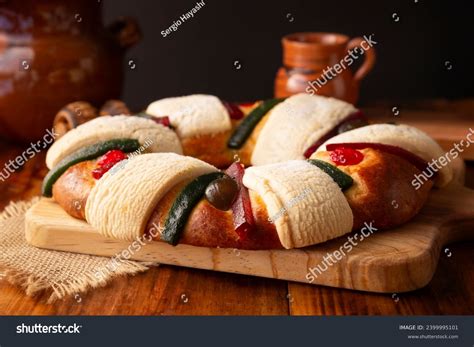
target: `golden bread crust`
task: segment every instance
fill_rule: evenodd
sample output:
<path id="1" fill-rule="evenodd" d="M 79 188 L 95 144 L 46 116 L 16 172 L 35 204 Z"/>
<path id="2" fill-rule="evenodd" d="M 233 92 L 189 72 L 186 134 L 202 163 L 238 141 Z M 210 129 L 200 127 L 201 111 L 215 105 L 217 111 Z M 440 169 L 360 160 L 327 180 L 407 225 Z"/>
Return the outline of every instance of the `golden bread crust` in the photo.
<path id="1" fill-rule="evenodd" d="M 372 223 L 378 229 L 387 229 L 403 224 L 415 216 L 423 206 L 433 185 L 431 180 L 425 183 L 420 189 L 416 190 L 411 183 L 415 175 L 421 172 L 410 163 L 399 156 L 387 153 L 379 150 L 367 148 L 359 151 L 364 154 L 364 158 L 358 165 L 336 166 L 341 170 L 350 175 L 354 181 L 354 185 L 344 193 L 353 212 L 354 218 L 354 231 L 362 228 L 365 222 Z M 330 152 L 316 152 L 313 158 L 320 159 L 334 165 L 330 158 Z"/>
<path id="2" fill-rule="evenodd" d="M 180 243 L 196 246 L 207 247 L 213 247 L 245 249 L 274 249 L 283 248 L 280 242 L 274 225 L 269 220 L 266 207 L 261 199 L 254 194 L 252 208 L 255 221 L 255 228 L 248 238 L 243 240 L 240 239 L 234 229 L 232 211 L 222 211 L 215 208 L 204 198 L 194 207 L 183 231 Z M 161 235 L 154 231 L 159 231 L 163 229 L 167 217 L 171 206 L 179 193 L 187 183 L 184 183 L 176 186 L 166 194 L 156 207 L 150 219 L 146 228 L 147 232 L 153 231 L 154 239 L 159 240 Z"/>
<path id="3" fill-rule="evenodd" d="M 92 160 L 79 163 L 71 167 L 62 175 L 58 179 L 53 186 L 53 198 L 67 213 L 76 218 L 85 220 L 85 208 L 86 202 L 91 190 L 95 184 L 95 180 L 92 176 L 92 172 L 95 168 L 96 161 Z"/>
<path id="4" fill-rule="evenodd" d="M 251 134 L 240 149 L 234 150 L 227 147 L 227 143 L 230 137 L 242 120 L 232 120 L 232 129 L 228 131 L 215 134 L 196 136 L 181 139 L 184 155 L 191 156 L 204 161 L 219 168 L 226 168 L 231 165 L 234 161 L 239 160 L 244 166 L 250 166 L 252 153 L 260 133 L 268 119 L 269 113 L 261 119 L 253 130 Z M 246 116 L 250 113 L 251 108 L 243 109 Z"/>

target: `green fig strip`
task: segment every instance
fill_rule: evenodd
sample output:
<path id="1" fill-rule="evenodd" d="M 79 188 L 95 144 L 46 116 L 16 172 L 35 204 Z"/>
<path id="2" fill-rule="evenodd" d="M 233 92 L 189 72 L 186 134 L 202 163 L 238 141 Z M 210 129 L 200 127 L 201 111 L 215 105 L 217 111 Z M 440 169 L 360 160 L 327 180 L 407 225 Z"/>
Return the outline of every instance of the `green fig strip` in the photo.
<path id="1" fill-rule="evenodd" d="M 54 184 L 65 171 L 72 166 L 84 161 L 96 159 L 111 150 L 119 150 L 128 153 L 138 150 L 140 148 L 140 144 L 137 140 L 124 138 L 125 139 L 113 139 L 94 144 L 80 149 L 64 158 L 53 168 L 49 172 L 44 178 L 42 188 L 42 195 L 46 197 L 52 197 L 52 189 Z"/>
<path id="2" fill-rule="evenodd" d="M 284 97 L 279 99 L 271 99 L 263 101 L 259 106 L 252 110 L 248 116 L 244 118 L 237 128 L 236 128 L 228 141 L 227 147 L 234 149 L 238 149 L 242 147 L 245 142 L 259 122 L 271 109 L 284 100 Z"/>
<path id="3" fill-rule="evenodd" d="M 336 167 L 324 161 L 316 159 L 309 159 L 308 162 L 318 167 L 332 178 L 338 185 L 343 191 L 349 188 L 353 185 L 353 181 L 352 177 L 348 175 Z"/>
<path id="4" fill-rule="evenodd" d="M 215 172 L 203 175 L 196 178 L 184 187 L 175 200 L 166 219 L 164 229 L 161 236 L 162 240 L 167 242 L 172 245 L 178 244 L 187 221 L 192 211 L 195 206 L 205 194 L 205 191 L 209 184 L 216 179 L 224 177 L 224 173 L 220 172 Z"/>

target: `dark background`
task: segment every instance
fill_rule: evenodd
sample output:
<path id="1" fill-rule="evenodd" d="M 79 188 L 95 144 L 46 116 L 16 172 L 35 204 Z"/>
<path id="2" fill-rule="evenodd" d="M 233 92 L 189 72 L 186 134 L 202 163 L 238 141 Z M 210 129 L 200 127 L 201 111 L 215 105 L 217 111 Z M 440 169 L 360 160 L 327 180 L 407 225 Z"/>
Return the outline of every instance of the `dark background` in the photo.
<path id="1" fill-rule="evenodd" d="M 133 71 L 124 61 L 127 70 L 124 98 L 135 109 L 142 108 L 155 99 L 193 93 L 209 93 L 234 101 L 252 100 L 272 96 L 275 73 L 281 64 L 281 37 L 289 33 L 303 31 L 326 31 L 343 33 L 352 37 L 375 33 L 377 60 L 375 68 L 362 83 L 359 104 L 382 99 L 407 99 L 436 97 L 459 98 L 474 95 L 473 77 L 473 11 L 466 7 L 471 2 L 422 0 L 386 1 L 246 1 L 205 0 L 205 6 L 192 18 L 181 24 L 177 30 L 164 38 L 160 32 L 167 29 L 175 20 L 195 6 L 197 1 L 103 0 L 105 22 L 109 23 L 120 15 L 134 16 L 139 20 L 144 37 L 140 43 L 128 52 L 127 58 L 135 61 L 136 67 Z M 237 70 L 233 64 L 238 60 L 242 68 Z M 398 23 L 393 19 L 399 17 Z"/>

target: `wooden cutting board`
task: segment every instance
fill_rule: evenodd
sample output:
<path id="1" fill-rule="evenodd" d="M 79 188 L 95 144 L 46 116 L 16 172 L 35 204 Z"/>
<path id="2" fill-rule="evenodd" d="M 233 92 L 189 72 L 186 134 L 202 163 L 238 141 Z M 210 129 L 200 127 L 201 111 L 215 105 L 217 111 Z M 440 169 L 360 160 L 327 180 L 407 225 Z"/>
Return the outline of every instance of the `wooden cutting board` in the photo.
<path id="1" fill-rule="evenodd" d="M 417 289 L 426 285 L 432 278 L 440 255 L 451 256 L 448 250 L 442 251 L 446 244 L 461 240 L 474 239 L 474 190 L 467 189 L 460 183 L 464 181 L 464 163 L 458 159 L 455 163 L 456 169 L 456 179 L 451 185 L 440 190 L 434 188 L 426 205 L 415 219 L 399 228 L 387 231 L 376 232 L 360 242 L 340 260 L 316 277 L 312 284 L 316 284 L 374 292 L 398 293 Z M 162 242 L 151 242 L 132 255 L 131 259 L 136 260 L 218 271 L 272 278 L 308 283 L 306 277 L 309 269 L 322 264 L 323 257 L 339 249 L 348 240 L 347 235 L 323 244 L 302 249 L 263 251 L 249 251 L 233 249 L 215 249 L 182 245 L 174 247 Z M 117 255 L 130 246 L 130 242 L 106 238 L 97 233 L 91 226 L 70 216 L 50 199 L 43 198 L 29 210 L 26 216 L 26 239 L 33 246 L 55 250 L 112 257 Z"/>

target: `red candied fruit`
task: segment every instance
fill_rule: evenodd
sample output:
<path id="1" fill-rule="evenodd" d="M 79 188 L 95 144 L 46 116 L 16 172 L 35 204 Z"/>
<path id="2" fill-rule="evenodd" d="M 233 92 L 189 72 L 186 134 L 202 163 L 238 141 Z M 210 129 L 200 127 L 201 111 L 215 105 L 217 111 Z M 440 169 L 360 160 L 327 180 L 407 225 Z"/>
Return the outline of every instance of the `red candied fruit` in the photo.
<path id="1" fill-rule="evenodd" d="M 363 160 L 364 156 L 360 151 L 350 148 L 341 147 L 337 148 L 330 153 L 330 158 L 335 164 L 340 166 L 355 165 L 359 163 Z"/>
<path id="2" fill-rule="evenodd" d="M 321 139 L 318 141 L 313 145 L 308 148 L 304 153 L 304 157 L 306 158 L 310 158 L 313 153 L 325 142 L 323 139 Z"/>
<path id="3" fill-rule="evenodd" d="M 230 118 L 236 120 L 242 119 L 244 116 L 244 114 L 237 104 L 224 101 L 222 101 L 223 104 L 229 114 Z"/>
<path id="4" fill-rule="evenodd" d="M 342 143 L 330 144 L 326 145 L 326 151 L 332 151 L 338 148 L 350 148 L 356 150 L 370 148 L 388 153 L 399 156 L 413 165 L 421 171 L 425 171 L 429 164 L 423 159 L 411 152 L 404 149 L 400 147 L 378 143 Z"/>
<path id="5" fill-rule="evenodd" d="M 241 107 L 250 107 L 255 105 L 256 103 L 255 101 L 251 102 L 253 101 L 249 102 L 240 102 L 237 104 Z"/>
<path id="6" fill-rule="evenodd" d="M 171 123 L 169 118 L 168 116 L 165 116 L 161 117 L 153 117 L 152 119 L 155 123 L 163 125 L 167 127 L 171 127 Z"/>
<path id="7" fill-rule="evenodd" d="M 305 158 L 310 158 L 313 153 L 324 143 L 331 138 L 341 133 L 360 127 L 365 126 L 369 124 L 364 114 L 359 110 L 356 111 L 345 118 L 331 130 L 324 135 L 304 152 Z"/>
<path id="8" fill-rule="evenodd" d="M 242 180 L 245 172 L 244 166 L 239 163 L 233 163 L 226 171 L 227 175 L 234 179 L 239 187 L 239 191 L 232 205 L 233 218 L 234 228 L 240 240 L 246 240 L 252 233 L 255 227 L 255 223 L 252 210 L 251 202 L 248 190 L 243 184 Z"/>
<path id="9" fill-rule="evenodd" d="M 98 180 L 115 165 L 119 162 L 123 160 L 127 159 L 127 155 L 120 150 L 110 150 L 100 158 L 97 162 L 97 168 L 92 171 L 92 175 L 94 179 Z"/>

